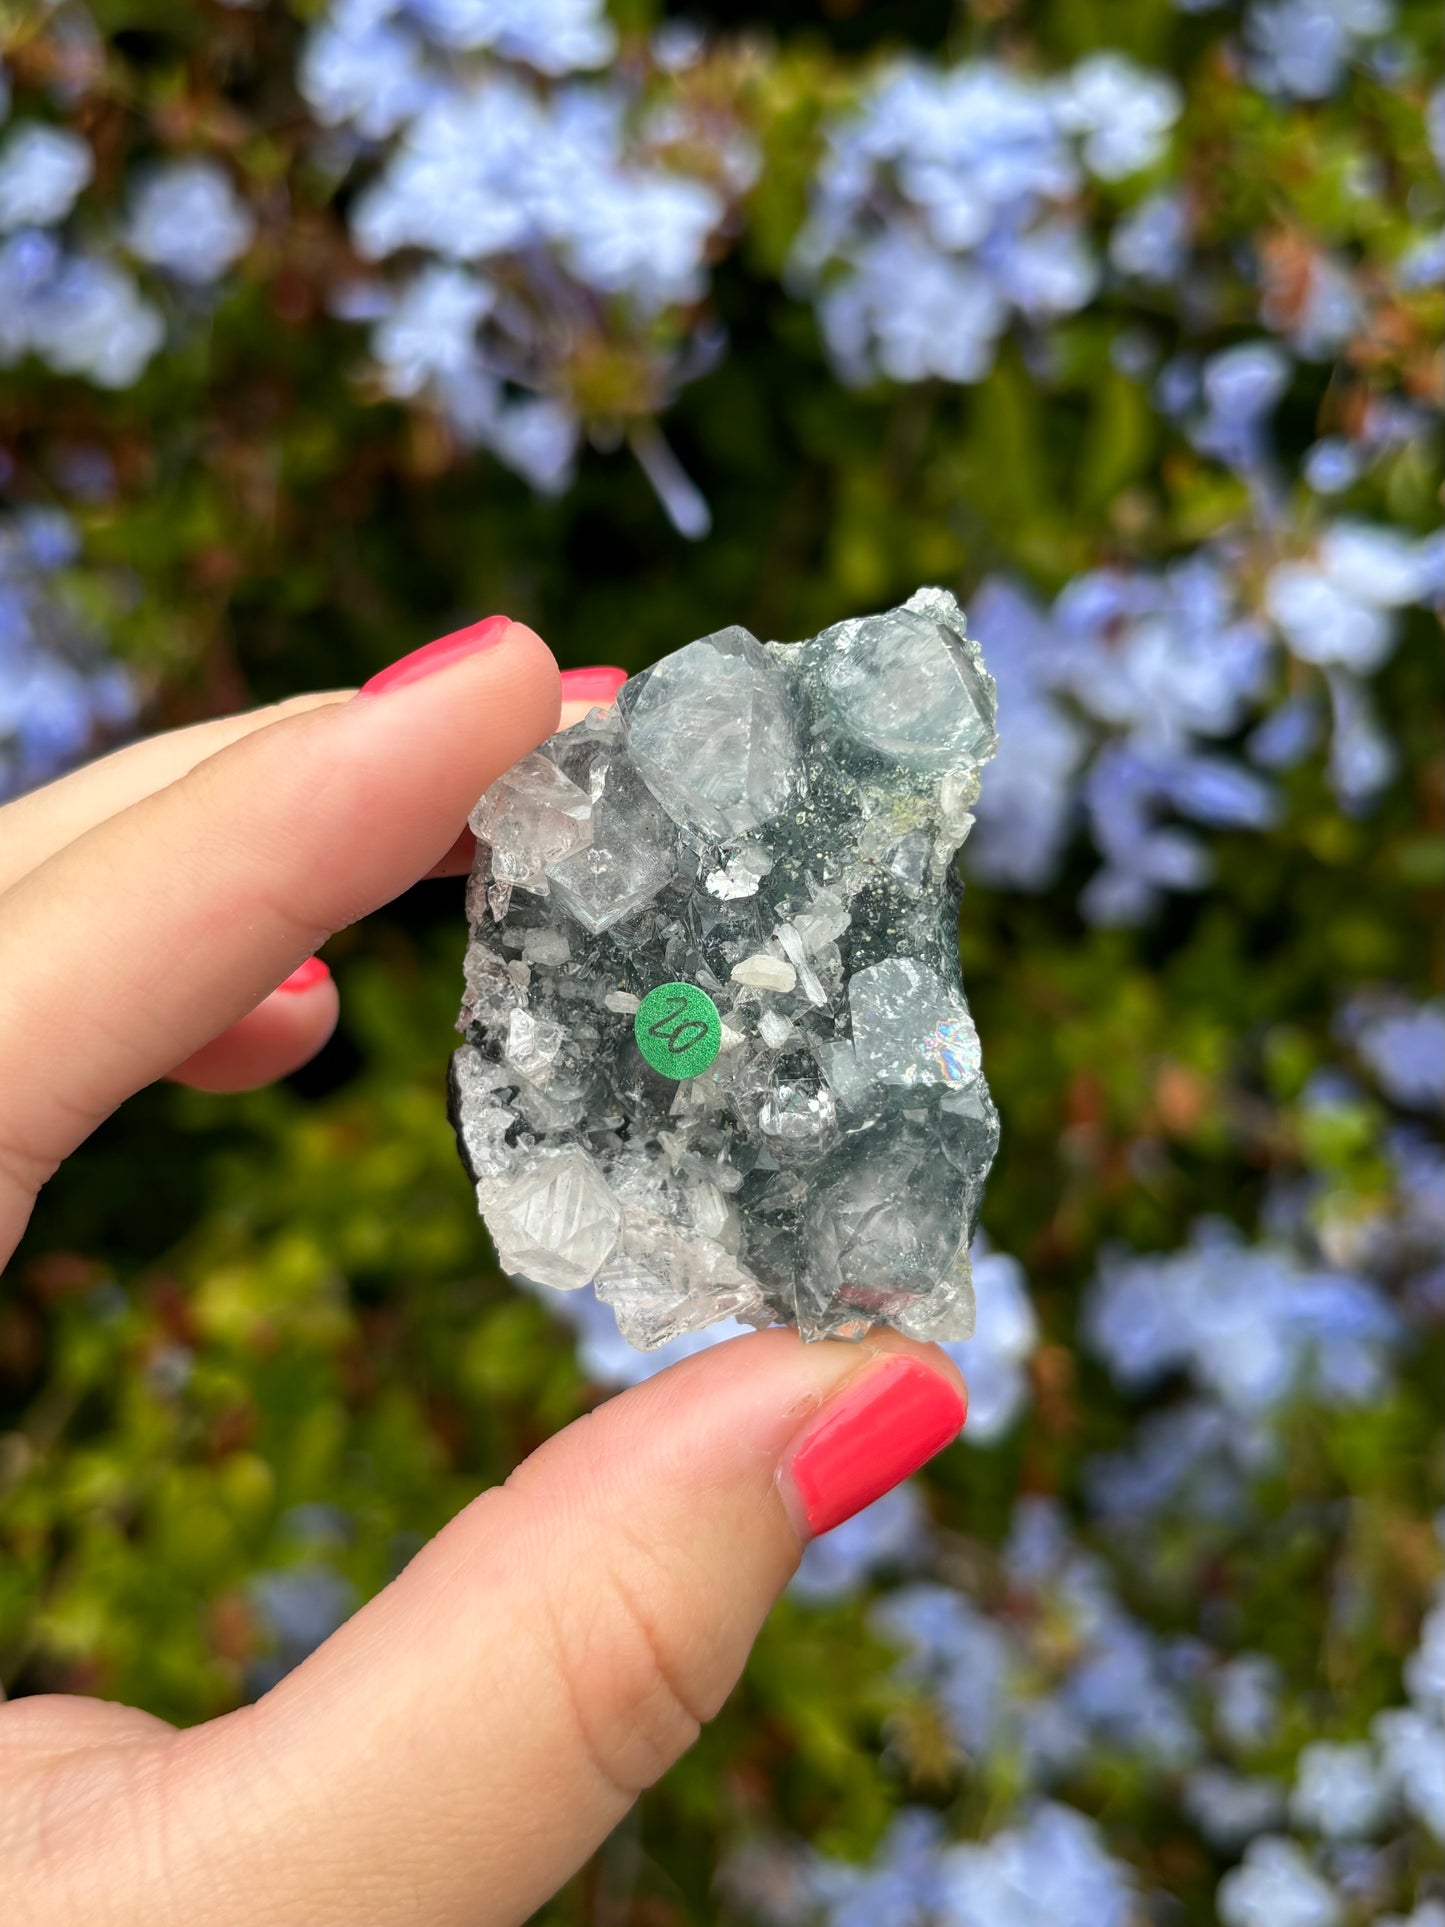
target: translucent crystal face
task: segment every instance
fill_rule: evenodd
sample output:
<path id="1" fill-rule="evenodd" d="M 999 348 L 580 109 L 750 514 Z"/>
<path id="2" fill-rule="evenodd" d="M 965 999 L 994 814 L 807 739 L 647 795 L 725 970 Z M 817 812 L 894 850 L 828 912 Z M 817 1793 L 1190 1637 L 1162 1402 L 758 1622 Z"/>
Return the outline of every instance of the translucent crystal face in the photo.
<path id="1" fill-rule="evenodd" d="M 980 765 L 995 751 L 994 686 L 951 595 L 925 588 L 899 609 L 843 623 L 802 644 L 760 643 L 737 626 L 692 643 L 626 684 L 614 711 L 596 711 L 500 778 L 472 813 L 479 848 L 467 898 L 471 928 L 451 1097 L 462 1152 L 504 1268 L 536 1284 L 574 1290 L 592 1281 L 632 1343 L 646 1348 L 725 1317 L 796 1325 L 806 1337 L 856 1336 L 877 1321 L 920 1337 L 963 1338 L 973 1327 L 967 1252 L 999 1130 L 957 964 L 955 853 L 971 826 Z"/>

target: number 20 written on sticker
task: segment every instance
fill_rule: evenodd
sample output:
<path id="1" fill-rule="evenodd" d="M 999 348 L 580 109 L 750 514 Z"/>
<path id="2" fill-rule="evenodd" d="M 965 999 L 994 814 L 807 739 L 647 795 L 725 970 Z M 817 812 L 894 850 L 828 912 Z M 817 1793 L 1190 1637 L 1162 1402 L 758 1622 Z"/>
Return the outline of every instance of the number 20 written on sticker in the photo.
<path id="1" fill-rule="evenodd" d="M 711 998 L 696 985 L 677 982 L 657 986 L 643 999 L 634 1019 L 634 1034 L 639 1050 L 650 1066 L 662 1075 L 677 1081 L 701 1074 L 716 1059 L 721 1043 L 721 1018 Z"/>

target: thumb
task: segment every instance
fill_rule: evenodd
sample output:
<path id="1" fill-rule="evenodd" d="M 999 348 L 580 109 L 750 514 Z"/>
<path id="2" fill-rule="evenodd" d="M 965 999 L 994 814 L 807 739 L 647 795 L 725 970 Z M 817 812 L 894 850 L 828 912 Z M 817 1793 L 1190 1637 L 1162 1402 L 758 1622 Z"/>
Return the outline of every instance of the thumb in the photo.
<path id="1" fill-rule="evenodd" d="M 878 1497 L 955 1437 L 966 1413 L 961 1381 L 941 1352 L 881 1333 L 858 1346 L 803 1343 L 777 1330 L 731 1342 L 685 1361 L 572 1425 L 455 1519 L 393 1584 L 255 1708 L 173 1740 L 169 1842 L 189 1863 L 168 1869 L 176 1920 L 191 1919 L 200 1893 L 209 1922 L 298 1923 L 343 1917 L 356 1927 L 496 1927 L 525 1920 L 604 1839 L 636 1797 L 684 1752 L 733 1687 L 767 1611 L 794 1569 L 803 1542 Z"/>

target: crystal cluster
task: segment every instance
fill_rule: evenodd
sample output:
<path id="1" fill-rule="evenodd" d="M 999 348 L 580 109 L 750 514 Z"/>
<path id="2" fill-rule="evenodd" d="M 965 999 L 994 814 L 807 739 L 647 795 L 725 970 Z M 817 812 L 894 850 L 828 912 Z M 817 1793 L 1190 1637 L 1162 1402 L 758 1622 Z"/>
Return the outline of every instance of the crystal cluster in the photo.
<path id="1" fill-rule="evenodd" d="M 724 1318 L 796 1325 L 805 1337 L 857 1336 L 877 1321 L 922 1338 L 965 1338 L 974 1322 L 968 1248 L 999 1131 L 957 965 L 955 854 L 970 829 L 980 767 L 996 750 L 994 685 L 951 595 L 923 588 L 899 609 L 841 623 L 806 642 L 764 644 L 737 626 L 696 641 L 626 683 L 616 704 L 551 739 L 490 787 L 471 817 L 479 848 L 469 888 L 470 939 L 451 1092 L 460 1145 L 504 1269 L 533 1283 L 569 1290 L 593 1283 L 630 1341 L 643 1349 Z"/>

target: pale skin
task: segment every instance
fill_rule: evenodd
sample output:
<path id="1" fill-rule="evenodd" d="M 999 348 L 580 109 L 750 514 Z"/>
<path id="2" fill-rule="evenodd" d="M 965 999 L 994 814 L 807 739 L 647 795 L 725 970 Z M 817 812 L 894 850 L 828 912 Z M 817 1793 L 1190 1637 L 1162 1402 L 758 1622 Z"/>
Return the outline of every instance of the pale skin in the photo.
<path id="1" fill-rule="evenodd" d="M 579 1866 L 722 1704 L 802 1547 L 787 1471 L 791 1446 L 829 1403 L 905 1352 L 948 1381 L 957 1377 L 943 1354 L 896 1337 L 808 1346 L 779 1330 L 723 1345 L 671 1369 L 571 1426 L 457 1516 L 386 1589 L 260 1702 L 183 1732 L 137 1709 L 73 1696 L 36 1696 L 0 1704 L 0 1883 L 6 1927 L 494 1927 L 523 1922 Z M 298 1068 L 326 1041 L 337 1019 L 335 984 L 269 994 L 330 935 L 426 876 L 466 868 L 466 811 L 495 776 L 575 714 L 561 712 L 556 664 L 536 635 L 514 623 L 496 646 L 373 699 L 333 691 L 141 742 L 0 810 L 0 1260 L 15 1250 L 40 1187 L 107 1114 L 147 1083 L 169 1076 L 215 1091 L 253 1088 Z M 106 930 L 104 997 L 96 995 L 94 929 Z"/>

